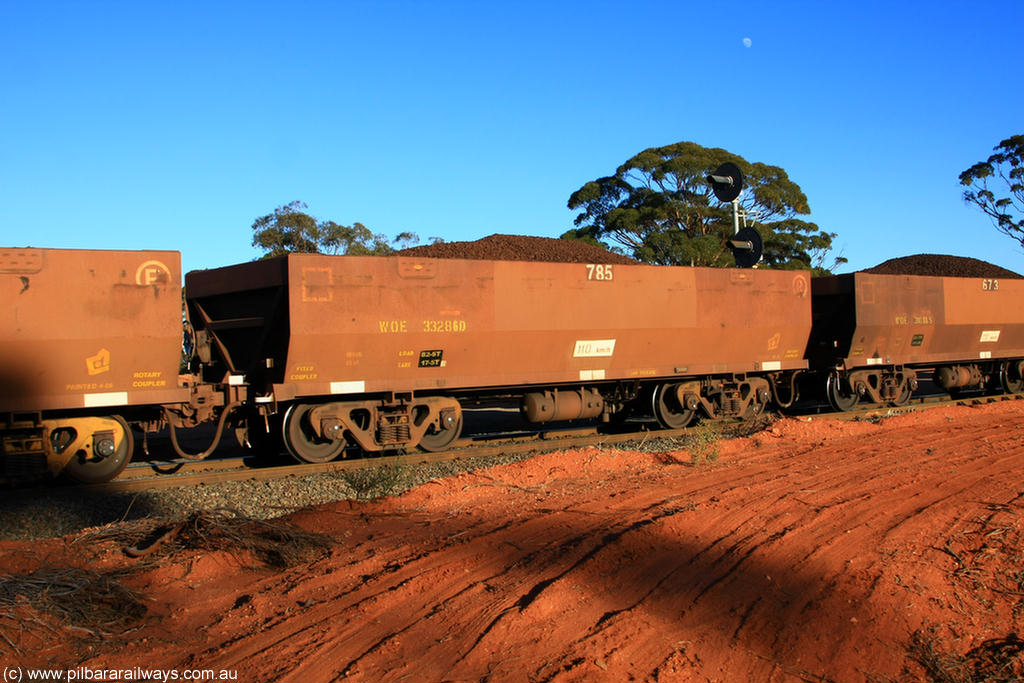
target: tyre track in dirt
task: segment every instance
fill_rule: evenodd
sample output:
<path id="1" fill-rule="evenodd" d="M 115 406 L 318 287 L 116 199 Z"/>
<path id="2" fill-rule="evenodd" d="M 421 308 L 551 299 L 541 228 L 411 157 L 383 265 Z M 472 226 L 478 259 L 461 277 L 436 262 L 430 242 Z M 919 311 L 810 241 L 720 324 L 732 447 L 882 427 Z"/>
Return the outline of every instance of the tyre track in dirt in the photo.
<path id="1" fill-rule="evenodd" d="M 991 615 L 969 614 L 944 592 L 954 560 L 940 550 L 945 540 L 992 504 L 1012 501 L 1024 491 L 1024 408 L 1015 403 L 973 408 L 957 407 L 888 419 L 877 425 L 789 419 L 754 437 L 723 443 L 719 464 L 694 468 L 685 452 L 649 454 L 594 449 L 538 456 L 528 461 L 434 482 L 395 498 L 352 507 L 347 502 L 296 513 L 291 519 L 305 528 L 330 533 L 340 544 L 324 559 L 274 576 L 242 568 L 223 556 L 193 557 L 190 571 L 180 565 L 158 568 L 138 580 L 156 598 L 144 645 L 125 643 L 90 660 L 89 666 L 129 664 L 142 658 L 166 666 L 234 669 L 246 680 L 315 681 L 745 681 L 867 681 L 872 674 L 895 675 L 906 662 L 904 649 L 909 633 L 934 621 L 974 628 L 978 638 L 1020 625 Z"/>

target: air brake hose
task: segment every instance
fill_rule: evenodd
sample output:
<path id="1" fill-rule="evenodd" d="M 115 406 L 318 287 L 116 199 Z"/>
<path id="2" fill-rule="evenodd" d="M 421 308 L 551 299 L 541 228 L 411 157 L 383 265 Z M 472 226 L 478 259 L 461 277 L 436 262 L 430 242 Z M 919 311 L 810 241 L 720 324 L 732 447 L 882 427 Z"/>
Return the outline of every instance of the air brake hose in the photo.
<path id="1" fill-rule="evenodd" d="M 194 461 L 202 460 L 209 456 L 219 446 L 222 436 L 224 427 L 226 423 L 226 419 L 230 412 L 242 404 L 238 401 L 234 401 L 225 406 L 218 421 L 217 430 L 212 443 L 206 450 L 200 453 L 192 454 L 185 452 L 180 446 L 177 439 L 176 430 L 174 423 L 171 417 L 169 408 L 164 407 L 165 417 L 167 418 L 172 446 L 177 454 L 181 457 L 187 460 Z"/>
<path id="2" fill-rule="evenodd" d="M 789 408 L 794 404 L 798 397 L 798 392 L 796 388 L 796 383 L 797 373 L 790 374 L 790 396 L 788 402 L 784 402 L 779 398 L 778 389 L 774 376 L 769 375 L 768 379 L 772 390 L 772 394 L 776 405 L 780 408 Z"/>

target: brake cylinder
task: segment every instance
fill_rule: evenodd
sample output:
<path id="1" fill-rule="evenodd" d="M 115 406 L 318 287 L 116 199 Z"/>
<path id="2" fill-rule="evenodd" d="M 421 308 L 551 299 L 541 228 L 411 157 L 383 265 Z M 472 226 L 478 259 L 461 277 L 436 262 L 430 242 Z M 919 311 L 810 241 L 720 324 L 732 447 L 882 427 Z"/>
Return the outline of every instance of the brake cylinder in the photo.
<path id="1" fill-rule="evenodd" d="M 521 412 L 525 419 L 531 422 L 544 422 L 599 417 L 604 409 L 604 399 L 596 389 L 580 389 L 580 390 L 533 392 L 524 395 L 521 407 Z"/>
<path id="2" fill-rule="evenodd" d="M 979 368 L 973 364 L 969 366 L 943 366 L 936 369 L 934 376 L 934 381 L 943 388 L 947 389 L 978 385 L 982 383 L 983 378 Z"/>

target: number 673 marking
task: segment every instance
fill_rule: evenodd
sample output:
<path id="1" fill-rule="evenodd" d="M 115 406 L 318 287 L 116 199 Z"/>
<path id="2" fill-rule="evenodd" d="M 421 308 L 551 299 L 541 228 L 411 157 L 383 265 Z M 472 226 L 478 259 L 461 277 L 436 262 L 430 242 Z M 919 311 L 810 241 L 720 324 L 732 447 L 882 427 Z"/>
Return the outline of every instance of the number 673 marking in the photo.
<path id="1" fill-rule="evenodd" d="M 608 281 L 613 280 L 613 265 L 588 264 L 586 265 L 587 273 L 587 280 Z"/>

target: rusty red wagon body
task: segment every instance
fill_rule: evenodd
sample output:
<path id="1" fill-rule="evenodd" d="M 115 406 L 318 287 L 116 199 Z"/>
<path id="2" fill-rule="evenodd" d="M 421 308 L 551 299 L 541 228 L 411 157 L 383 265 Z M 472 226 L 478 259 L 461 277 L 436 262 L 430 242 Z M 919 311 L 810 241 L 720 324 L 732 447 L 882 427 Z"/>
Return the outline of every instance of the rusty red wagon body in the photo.
<path id="1" fill-rule="evenodd" d="M 181 289 L 180 254 L 170 251 L 111 251 L 48 249 L 0 249 L 0 370 L 0 420 L 3 426 L 1 467 L 5 476 L 14 478 L 48 471 L 55 474 L 68 466 L 79 479 L 101 480 L 117 474 L 130 459 L 132 439 L 124 416 L 135 407 L 188 400 L 189 390 L 178 385 L 181 354 Z"/>
<path id="2" fill-rule="evenodd" d="M 396 445 L 446 446 L 459 430 L 459 395 L 514 391 L 524 394 L 523 413 L 530 420 L 609 416 L 635 398 L 640 388 L 652 388 L 655 413 L 668 425 L 682 425 L 699 408 L 712 414 L 739 414 L 765 406 L 773 379 L 806 366 L 804 352 L 810 329 L 810 281 L 808 272 L 731 270 L 698 268 L 297 254 L 187 275 L 190 316 L 210 358 L 223 358 L 224 372 L 241 376 L 268 411 L 287 406 L 285 441 L 298 458 L 315 460 L 333 457 L 347 437 L 369 451 Z"/>
<path id="3" fill-rule="evenodd" d="M 228 425 L 243 444 L 281 439 L 296 459 L 313 462 L 334 459 L 350 444 L 367 451 L 448 448 L 461 433 L 463 403 L 494 398 L 517 401 L 524 419 L 537 423 L 581 418 L 613 421 L 636 413 L 654 416 L 664 427 L 685 427 L 695 415 L 752 417 L 769 405 L 787 406 L 795 400 L 800 375 L 820 381 L 832 405 L 846 410 L 862 398 L 897 404 L 907 401 L 923 368 L 950 393 L 978 386 L 1016 393 L 1024 389 L 1024 280 L 852 274 L 811 280 L 807 271 L 736 270 L 636 265 L 297 254 L 187 274 L 187 320 L 182 330 L 180 258 L 178 252 L 0 249 L 0 480 L 65 471 L 86 482 L 116 477 L 132 455 L 132 428 L 146 433 L 170 426 L 171 443 L 180 457 L 197 460 L 212 452 Z M 214 443 L 203 453 L 186 453 L 178 444 L 175 429 L 218 420 Z"/>
<path id="4" fill-rule="evenodd" d="M 987 384 L 1013 393 L 1021 390 L 1021 361 L 1024 353 L 1024 279 L 943 277 L 859 273 L 814 279 L 812 286 L 814 309 L 814 329 L 808 354 L 812 367 L 828 369 L 828 396 L 837 407 L 852 407 L 862 396 L 876 402 L 902 403 L 911 396 L 917 369 L 932 369 L 936 383 L 947 391 Z"/>

